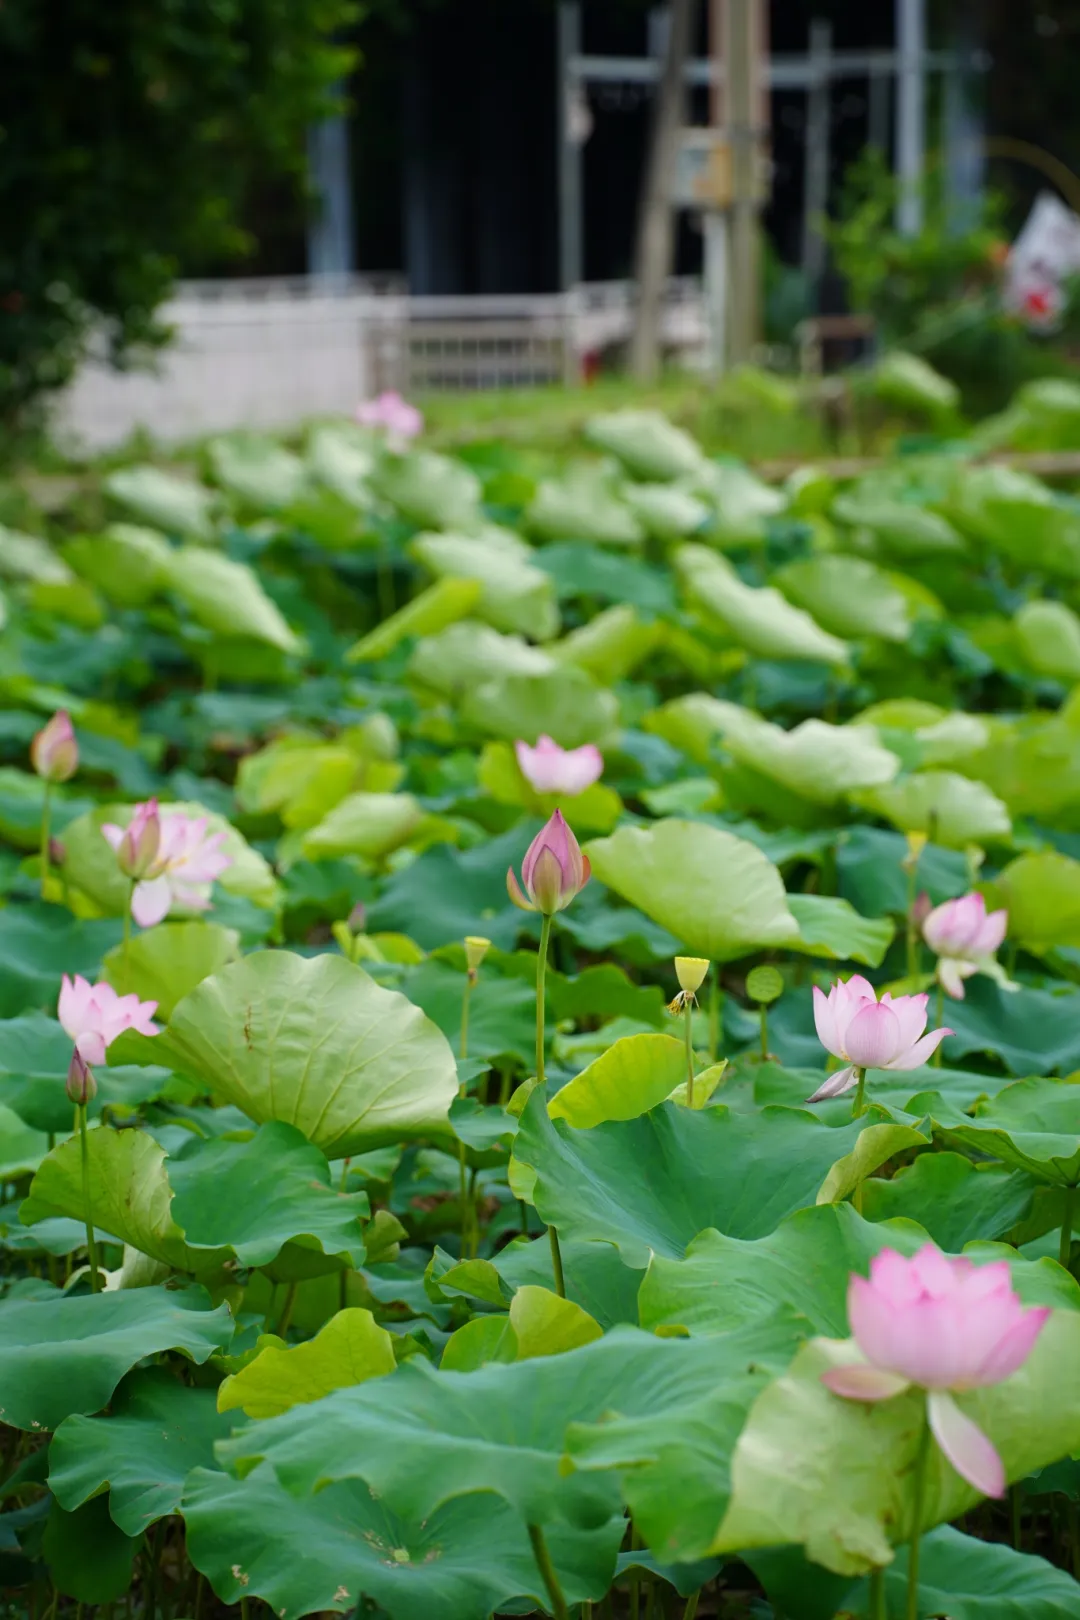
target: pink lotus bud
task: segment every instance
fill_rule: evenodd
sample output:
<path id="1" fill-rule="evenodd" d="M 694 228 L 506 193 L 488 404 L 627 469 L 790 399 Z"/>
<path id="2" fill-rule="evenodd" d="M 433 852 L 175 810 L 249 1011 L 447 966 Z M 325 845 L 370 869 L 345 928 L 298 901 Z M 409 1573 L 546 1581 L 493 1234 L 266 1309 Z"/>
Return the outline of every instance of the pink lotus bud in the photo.
<path id="1" fill-rule="evenodd" d="M 406 401 L 396 391 L 386 391 L 375 398 L 363 402 L 356 410 L 356 420 L 363 426 L 383 431 L 391 448 L 404 448 L 410 440 L 418 435 L 423 429 L 423 417 L 418 409 Z"/>
<path id="2" fill-rule="evenodd" d="M 923 924 L 932 909 L 932 903 L 926 891 L 920 891 L 916 897 L 911 909 L 911 916 L 915 927 L 921 929 Z"/>
<path id="3" fill-rule="evenodd" d="M 352 908 L 347 921 L 347 925 L 350 931 L 355 934 L 365 933 L 366 923 L 366 907 L 363 901 L 357 901 Z"/>
<path id="4" fill-rule="evenodd" d="M 1008 919 L 1008 912 L 1002 909 L 987 915 L 984 898 L 979 892 L 973 892 L 930 910 L 922 923 L 923 938 L 938 956 L 937 975 L 945 991 L 955 999 L 964 999 L 964 980 L 979 971 L 1003 981 L 1003 971 L 994 960 L 994 954 L 1004 940 Z"/>
<path id="5" fill-rule="evenodd" d="M 549 916 L 567 907 L 589 880 L 592 868 L 560 811 L 556 810 L 529 847 L 522 863 L 522 878 L 524 893 L 512 868 L 507 871 L 507 888 L 511 901 L 522 909 L 538 911 Z"/>
<path id="6" fill-rule="evenodd" d="M 64 783 L 74 776 L 79 764 L 78 748 L 69 714 L 65 709 L 56 712 L 42 730 L 37 733 L 31 743 L 30 752 L 31 762 L 36 773 L 50 783 Z"/>
<path id="7" fill-rule="evenodd" d="M 71 1102 L 80 1107 L 85 1106 L 94 1099 L 97 1093 L 97 1084 L 91 1068 L 76 1046 L 73 1051 L 66 1082 L 66 1093 Z"/>
<path id="8" fill-rule="evenodd" d="M 847 1067 L 830 1076 L 808 1101 L 814 1102 L 843 1094 L 857 1085 L 858 1071 L 869 1068 L 905 1071 L 924 1065 L 951 1029 L 942 1028 L 926 1034 L 928 996 L 924 994 L 893 997 L 887 990 L 878 1002 L 875 991 L 865 978 L 857 975 L 833 985 L 827 998 L 816 985 L 813 991 L 815 1022 L 819 1039 L 828 1052 L 844 1061 Z"/>
<path id="9" fill-rule="evenodd" d="M 997 1384 L 1012 1376 L 1026 1361 L 1051 1311 L 1047 1308 L 1024 1309 L 1012 1288 L 1008 1262 L 977 1266 L 966 1257 L 948 1258 L 929 1242 L 911 1260 L 886 1248 L 871 1261 L 869 1280 L 853 1274 L 848 1289 L 848 1317 L 863 1362 L 832 1368 L 821 1375 L 824 1383 L 839 1396 L 864 1401 L 887 1400 L 914 1385 L 928 1391 L 928 1421 L 939 1447 L 960 1476 L 988 1497 L 1003 1495 L 1006 1482 L 1002 1461 L 989 1439 L 957 1405 L 950 1393 Z"/>
<path id="10" fill-rule="evenodd" d="M 603 757 L 594 744 L 587 744 L 572 750 L 565 750 L 546 734 L 541 734 L 534 748 L 519 739 L 514 745 L 518 765 L 523 775 L 536 793 L 578 796 L 600 778 L 604 767 Z"/>
<path id="11" fill-rule="evenodd" d="M 145 878 L 152 870 L 158 857 L 161 835 L 161 823 L 156 798 L 136 806 L 128 827 L 122 831 L 111 824 L 103 832 L 115 849 L 120 870 L 125 876 L 137 880 Z M 112 834 L 120 833 L 118 841 L 114 842 Z"/>
<path id="12" fill-rule="evenodd" d="M 50 837 L 48 845 L 48 856 L 50 865 L 56 868 L 62 867 L 66 859 L 66 846 L 59 838 Z"/>

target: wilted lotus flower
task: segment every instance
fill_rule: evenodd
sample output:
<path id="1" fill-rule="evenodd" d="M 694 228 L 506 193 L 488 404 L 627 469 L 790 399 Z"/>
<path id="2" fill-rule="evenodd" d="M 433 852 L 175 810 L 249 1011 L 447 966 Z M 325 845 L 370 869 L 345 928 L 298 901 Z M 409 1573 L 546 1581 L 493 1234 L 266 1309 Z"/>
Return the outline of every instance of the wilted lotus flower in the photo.
<path id="1" fill-rule="evenodd" d="M 82 1060 L 90 1066 L 104 1064 L 107 1047 L 123 1032 L 131 1028 L 147 1036 L 157 1035 L 161 1030 L 152 1021 L 157 1001 L 141 1002 L 135 994 L 119 995 L 111 985 L 103 981 L 92 986 L 78 974 L 73 980 L 64 975 L 58 1005 L 58 1019 Z"/>
<path id="2" fill-rule="evenodd" d="M 696 1003 L 696 993 L 703 983 L 711 965 L 708 959 L 677 956 L 673 960 L 680 989 L 669 1005 L 668 1011 L 677 1012 Z"/>
<path id="3" fill-rule="evenodd" d="M 136 806 L 131 821 L 126 829 L 121 829 L 113 824 L 105 824 L 102 829 L 104 835 L 116 851 L 118 864 L 124 875 L 137 880 L 144 879 L 153 868 L 158 855 L 161 837 L 161 824 L 157 798 Z"/>
<path id="4" fill-rule="evenodd" d="M 519 769 L 536 793 L 578 796 L 600 778 L 604 767 L 603 757 L 595 745 L 589 744 L 567 751 L 545 734 L 541 734 L 534 748 L 520 739 L 514 743 Z"/>
<path id="5" fill-rule="evenodd" d="M 234 862 L 220 847 L 225 837 L 224 831 L 208 835 L 208 817 L 191 817 L 181 811 L 168 811 L 161 816 L 158 848 L 155 858 L 133 890 L 131 905 L 132 916 L 141 927 L 151 927 L 165 918 L 174 908 L 202 911 L 210 909 L 212 884 Z M 113 824 L 103 824 L 102 832 L 114 849 L 119 850 L 125 836 L 124 830 Z M 150 804 L 137 806 L 132 825 L 141 812 L 149 812 Z"/>
<path id="6" fill-rule="evenodd" d="M 986 1496 L 1001 1496 L 1006 1486 L 1003 1462 L 987 1436 L 957 1406 L 950 1393 L 992 1385 L 1006 1380 L 1025 1363 L 1050 1312 L 1048 1308 L 1024 1309 L 1012 1288 L 1008 1263 L 1003 1261 L 977 1267 L 967 1258 L 948 1258 L 929 1242 L 910 1260 L 887 1248 L 872 1259 L 869 1279 L 853 1274 L 848 1289 L 848 1314 L 853 1336 L 866 1361 L 827 1370 L 821 1379 L 837 1395 L 868 1402 L 889 1399 L 914 1385 L 926 1390 L 929 1425 L 940 1448 L 958 1474 Z"/>
<path id="7" fill-rule="evenodd" d="M 1007 910 L 1000 910 L 987 914 L 983 894 L 974 892 L 946 902 L 929 912 L 922 924 L 923 937 L 938 957 L 937 977 L 946 993 L 955 999 L 965 999 L 964 979 L 982 971 L 1007 987 L 1014 988 L 993 956 L 1005 937 L 1008 919 Z"/>
<path id="8" fill-rule="evenodd" d="M 818 1037 L 828 1052 L 844 1061 L 847 1067 L 829 1076 L 808 1101 L 814 1102 L 840 1095 L 857 1085 L 859 1071 L 869 1068 L 903 1071 L 917 1068 L 926 1063 L 946 1035 L 954 1032 L 944 1027 L 926 1034 L 928 996 L 924 994 L 893 997 L 886 991 L 878 1002 L 874 989 L 865 978 L 855 974 L 851 979 L 833 984 L 827 997 L 815 986 L 813 992 L 815 1023 Z"/>
<path id="9" fill-rule="evenodd" d="M 35 735 L 30 746 L 31 762 L 36 773 L 48 782 L 56 784 L 68 781 L 77 771 L 79 759 L 78 748 L 69 713 L 64 709 L 55 713 L 42 730 Z"/>
<path id="10" fill-rule="evenodd" d="M 539 912 L 549 916 L 567 907 L 589 880 L 591 867 L 561 812 L 557 809 L 528 848 L 522 864 L 524 894 L 512 867 L 507 870 L 507 889 L 511 901 L 522 909 Z"/>
<path id="11" fill-rule="evenodd" d="M 396 391 L 385 391 L 375 398 L 365 401 L 356 410 L 356 420 L 360 425 L 385 432 L 388 446 L 395 449 L 404 449 L 410 440 L 420 434 L 423 428 L 423 416 L 417 408 L 406 401 Z"/>

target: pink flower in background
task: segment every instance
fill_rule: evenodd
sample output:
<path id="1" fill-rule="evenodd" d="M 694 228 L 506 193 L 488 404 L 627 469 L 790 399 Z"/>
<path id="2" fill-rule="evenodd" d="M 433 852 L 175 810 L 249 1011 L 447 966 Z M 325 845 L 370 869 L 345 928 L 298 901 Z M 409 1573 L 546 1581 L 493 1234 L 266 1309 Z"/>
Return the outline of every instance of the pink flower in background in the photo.
<path id="1" fill-rule="evenodd" d="M 591 867 L 560 811 L 556 810 L 527 849 L 522 866 L 524 893 L 512 868 L 507 871 L 507 888 L 511 901 L 522 909 L 539 912 L 549 916 L 567 907 L 590 879 Z"/>
<path id="2" fill-rule="evenodd" d="M 207 833 L 208 817 L 191 817 L 179 810 L 161 814 L 159 841 L 155 859 L 133 890 L 131 905 L 132 917 L 143 927 L 150 927 L 161 921 L 174 909 L 202 911 L 210 909 L 212 884 L 234 861 L 221 848 L 225 832 Z M 125 835 L 124 830 L 113 824 L 103 824 L 102 832 L 114 849 L 119 850 Z M 148 812 L 150 803 L 136 806 L 132 824 L 141 812 Z"/>
<path id="3" fill-rule="evenodd" d="M 963 980 L 981 971 L 1009 985 L 993 956 L 1004 940 L 1008 919 L 1008 911 L 1000 910 L 987 914 L 984 899 L 980 893 L 973 892 L 959 898 L 948 901 L 929 912 L 922 924 L 923 938 L 938 957 L 937 976 L 946 993 L 955 999 L 965 999 Z"/>
<path id="4" fill-rule="evenodd" d="M 32 739 L 30 750 L 31 762 L 36 773 L 50 783 L 63 783 L 73 777 L 78 767 L 79 753 L 69 713 L 65 709 L 56 712 L 42 729 Z"/>
<path id="5" fill-rule="evenodd" d="M 120 870 L 129 878 L 142 879 L 153 869 L 159 852 L 161 837 L 161 822 L 157 798 L 137 805 L 126 829 L 122 829 L 114 824 L 103 824 L 102 833 L 116 851 Z"/>
<path id="6" fill-rule="evenodd" d="M 1024 1309 L 1012 1287 L 1007 1261 L 977 1267 L 967 1258 L 949 1258 L 929 1242 L 911 1260 L 888 1248 L 872 1259 L 869 1279 L 853 1274 L 848 1289 L 848 1314 L 853 1336 L 865 1361 L 827 1370 L 821 1379 L 837 1395 L 868 1402 L 889 1399 L 914 1385 L 927 1391 L 928 1420 L 937 1444 L 958 1474 L 986 1496 L 1002 1496 L 1006 1484 L 1003 1462 L 989 1439 L 953 1400 L 951 1393 L 1001 1383 L 1023 1366 L 1051 1312 L 1048 1308 Z"/>
<path id="7" fill-rule="evenodd" d="M 90 1066 L 103 1064 L 108 1046 L 125 1030 L 132 1029 L 149 1036 L 157 1035 L 161 1029 L 151 1021 L 158 1005 L 156 1001 L 141 1002 L 135 994 L 120 996 L 111 985 L 103 981 L 93 985 L 77 974 L 73 980 L 64 974 L 58 1004 L 58 1019 L 83 1061 Z"/>
<path id="8" fill-rule="evenodd" d="M 944 1027 L 926 1034 L 928 996 L 924 994 L 894 997 L 886 990 L 879 1001 L 867 979 L 855 974 L 851 979 L 833 984 L 827 998 L 816 985 L 813 991 L 815 1024 L 819 1039 L 828 1052 L 844 1061 L 847 1067 L 829 1076 L 809 1100 L 813 1102 L 843 1094 L 857 1085 L 857 1071 L 871 1068 L 905 1071 L 925 1064 L 950 1030 Z"/>
<path id="9" fill-rule="evenodd" d="M 536 793 L 578 796 L 600 778 L 604 768 L 603 756 L 595 745 L 589 744 L 567 751 L 545 734 L 541 734 L 533 748 L 521 739 L 515 742 L 514 747 L 519 769 Z"/>
<path id="10" fill-rule="evenodd" d="M 356 419 L 360 425 L 384 432 L 391 448 L 404 449 L 409 441 L 421 433 L 423 428 L 423 418 L 421 412 L 394 391 L 385 391 L 375 398 L 365 401 L 357 408 Z"/>

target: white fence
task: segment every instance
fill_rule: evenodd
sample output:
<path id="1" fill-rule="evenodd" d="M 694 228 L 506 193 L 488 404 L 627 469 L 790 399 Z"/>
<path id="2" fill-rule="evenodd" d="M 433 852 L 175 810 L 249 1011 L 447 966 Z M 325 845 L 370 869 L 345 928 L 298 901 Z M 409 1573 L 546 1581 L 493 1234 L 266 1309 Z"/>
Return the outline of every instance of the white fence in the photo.
<path id="1" fill-rule="evenodd" d="M 360 400 L 386 387 L 419 396 L 432 391 L 514 387 L 574 381 L 582 377 L 588 358 L 625 342 L 630 332 L 632 288 L 628 283 L 584 284 L 563 295 L 413 299 L 390 279 L 349 278 L 183 283 L 161 317 L 176 331 L 173 343 L 150 360 L 148 369 L 116 372 L 101 360 L 89 360 L 59 404 L 53 424 L 60 441 L 90 451 L 116 447 L 141 428 L 162 444 L 241 427 L 284 430 L 314 416 L 350 414 Z M 693 360 L 706 348 L 705 314 L 697 281 L 673 278 L 666 293 L 663 330 L 665 346 Z"/>

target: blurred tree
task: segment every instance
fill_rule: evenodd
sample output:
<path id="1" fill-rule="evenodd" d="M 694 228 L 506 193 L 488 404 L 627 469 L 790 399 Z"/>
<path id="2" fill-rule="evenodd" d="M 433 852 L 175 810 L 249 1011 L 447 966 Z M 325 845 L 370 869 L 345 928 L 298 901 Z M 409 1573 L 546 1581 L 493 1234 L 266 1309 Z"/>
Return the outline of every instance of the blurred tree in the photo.
<path id="1" fill-rule="evenodd" d="M 249 242 L 236 222 L 251 183 L 277 173 L 303 185 L 306 126 L 331 108 L 332 94 L 354 57 L 334 39 L 358 14 L 351 0 L 108 0 L 4 0 L 0 8 L 0 287 L 0 422 L 10 431 L 44 395 L 68 381 L 93 332 L 101 330 L 114 360 L 121 362 L 136 345 L 161 342 L 169 335 L 154 317 L 180 264 L 242 254 Z"/>

